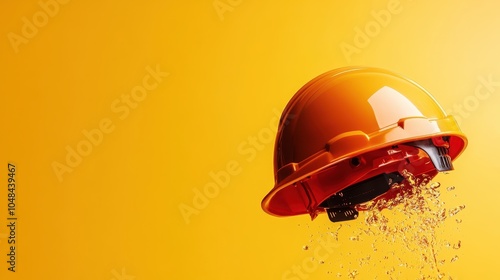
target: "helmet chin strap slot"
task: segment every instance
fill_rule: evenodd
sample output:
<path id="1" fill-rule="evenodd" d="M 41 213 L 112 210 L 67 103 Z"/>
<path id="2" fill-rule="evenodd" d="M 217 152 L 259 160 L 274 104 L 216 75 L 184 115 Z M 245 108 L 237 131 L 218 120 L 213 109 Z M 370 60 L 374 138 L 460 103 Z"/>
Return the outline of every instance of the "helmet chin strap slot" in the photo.
<path id="1" fill-rule="evenodd" d="M 347 208 L 327 208 L 327 213 L 329 218 L 331 222 L 338 222 L 352 220 L 356 219 L 358 216 L 358 211 L 353 208 Z"/>
<path id="2" fill-rule="evenodd" d="M 422 149 L 429 157 L 434 166 L 435 166 L 436 170 L 440 172 L 453 170 L 452 160 L 448 153 L 448 149 L 446 145 L 436 146 L 430 138 L 426 140 L 422 140 L 410 142 L 405 144 Z M 448 145 L 447 139 L 443 136 L 443 143 Z"/>
<path id="3" fill-rule="evenodd" d="M 354 184 L 331 196 L 321 203 L 320 206 L 326 209 L 330 221 L 337 222 L 356 219 L 358 216 L 358 212 L 355 208 L 356 205 L 367 202 L 387 192 L 393 184 L 402 182 L 404 178 L 397 172 L 391 173 L 384 173 L 358 183 Z"/>

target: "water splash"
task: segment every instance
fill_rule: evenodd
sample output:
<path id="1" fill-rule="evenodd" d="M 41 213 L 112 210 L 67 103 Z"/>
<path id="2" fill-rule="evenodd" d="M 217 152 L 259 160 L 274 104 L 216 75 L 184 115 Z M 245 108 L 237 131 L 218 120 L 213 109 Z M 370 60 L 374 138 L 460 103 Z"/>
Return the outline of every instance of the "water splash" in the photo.
<path id="1" fill-rule="evenodd" d="M 441 184 L 437 182 L 431 182 L 431 177 L 425 175 L 417 177 L 405 170 L 401 173 L 410 184 L 406 186 L 395 184 L 391 187 L 400 191 L 392 199 L 381 199 L 363 204 L 361 209 L 368 209 L 362 212 L 358 220 L 328 226 L 327 230 L 319 229 L 317 238 L 332 237 L 344 248 L 330 256 L 329 263 L 333 265 L 329 268 L 328 273 L 333 273 L 337 278 L 352 279 L 367 276 L 371 279 L 404 279 L 408 278 L 406 274 L 410 274 L 412 279 L 452 279 L 445 271 L 451 265 L 458 260 L 458 255 L 445 256 L 452 252 L 456 253 L 461 247 L 461 241 L 450 241 L 438 239 L 438 233 L 441 226 L 449 221 L 458 225 L 463 221 L 455 216 L 465 209 L 465 205 L 454 207 L 445 207 L 445 202 L 441 200 Z M 374 270 L 383 271 L 387 275 L 373 275 Z M 449 192 L 455 190 L 454 186 L 445 188 Z M 334 231 L 330 228 L 338 227 Z M 311 235 L 311 241 L 315 238 Z"/>
<path id="2" fill-rule="evenodd" d="M 365 223 L 371 228 L 375 229 L 383 236 L 386 241 L 393 242 L 396 240 L 402 241 L 404 247 L 409 251 L 413 253 L 420 253 L 420 258 L 423 264 L 420 268 L 420 276 L 425 278 L 424 269 L 429 268 L 435 271 L 435 277 L 442 279 L 445 275 L 438 267 L 444 265 L 444 260 L 438 258 L 439 252 L 438 248 L 444 244 L 446 248 L 452 245 L 448 242 L 439 242 L 436 238 L 436 231 L 442 224 L 446 222 L 447 216 L 451 217 L 456 215 L 465 208 L 465 204 L 448 210 L 444 206 L 445 202 L 440 200 L 440 182 L 430 182 L 431 178 L 427 176 L 417 177 L 405 170 L 402 174 L 411 187 L 404 188 L 400 185 L 395 187 L 402 190 L 394 199 L 388 200 L 382 199 L 368 205 L 363 205 L 369 209 L 365 213 Z M 392 209 L 404 215 L 402 220 L 390 222 L 388 217 L 381 211 L 385 208 Z M 462 246 L 459 240 L 458 243 L 453 245 L 453 249 L 458 249 Z M 406 262 L 400 262 L 399 267 L 410 267 Z M 447 187 L 447 191 L 455 190 L 455 186 Z M 455 255 L 450 262 L 456 261 L 459 257 Z M 456 219 L 457 224 L 463 220 Z M 368 233 L 374 231 L 364 231 Z M 392 273 L 392 269 L 387 271 Z"/>

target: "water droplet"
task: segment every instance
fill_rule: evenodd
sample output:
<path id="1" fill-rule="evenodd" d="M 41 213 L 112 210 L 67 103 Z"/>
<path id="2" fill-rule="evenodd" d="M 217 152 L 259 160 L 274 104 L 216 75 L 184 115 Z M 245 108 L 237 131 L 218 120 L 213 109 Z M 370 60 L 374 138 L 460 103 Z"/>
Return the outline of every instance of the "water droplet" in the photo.
<path id="1" fill-rule="evenodd" d="M 309 246 L 307 245 L 305 245 L 301 248 L 304 250 L 308 250 L 309 248 Z"/>
<path id="2" fill-rule="evenodd" d="M 359 239 L 360 241 L 359 236 L 351 236 L 349 239 L 349 240 L 354 241 L 359 241 Z"/>
<path id="3" fill-rule="evenodd" d="M 348 277 L 351 279 L 355 279 L 355 277 L 359 274 L 357 270 L 353 270 L 348 273 Z"/>
<path id="4" fill-rule="evenodd" d="M 319 260 L 319 264 L 324 264 L 326 262 L 323 260 Z"/>
<path id="5" fill-rule="evenodd" d="M 438 182 L 434 182 L 430 184 L 429 187 L 431 189 L 436 189 L 440 187 L 440 183 Z"/>
<path id="6" fill-rule="evenodd" d="M 449 213 L 450 217 L 455 215 L 459 213 L 461 210 L 465 209 L 465 205 L 460 205 L 462 206 L 459 206 L 450 210 Z"/>
<path id="7" fill-rule="evenodd" d="M 458 260 L 460 258 L 456 255 L 449 261 L 453 263 L 454 262 Z"/>
<path id="8" fill-rule="evenodd" d="M 443 221 L 445 220 L 447 216 L 446 213 L 446 209 L 444 208 L 440 210 L 436 213 L 438 214 L 436 215 L 439 221 Z"/>
<path id="9" fill-rule="evenodd" d="M 461 242 L 459 239 L 458 243 L 453 245 L 453 249 L 460 249 L 461 247 Z"/>
<path id="10" fill-rule="evenodd" d="M 448 188 L 447 186 L 447 191 L 451 191 L 455 190 L 455 186 L 449 186 Z"/>

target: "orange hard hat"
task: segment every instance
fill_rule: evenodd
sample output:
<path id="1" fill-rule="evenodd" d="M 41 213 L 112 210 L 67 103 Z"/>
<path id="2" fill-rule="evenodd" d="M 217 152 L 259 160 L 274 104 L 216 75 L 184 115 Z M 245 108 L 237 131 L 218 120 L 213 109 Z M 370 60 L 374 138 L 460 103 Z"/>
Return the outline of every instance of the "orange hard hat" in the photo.
<path id="1" fill-rule="evenodd" d="M 439 172 L 453 170 L 452 161 L 461 154 L 467 144 L 467 140 L 452 116 L 447 115 L 436 101 L 428 92 L 411 80 L 383 69 L 360 67 L 346 67 L 327 72 L 315 78 L 302 87 L 292 98 L 282 113 L 275 142 L 274 164 L 275 186 L 262 201 L 262 207 L 267 213 L 278 216 L 289 216 L 309 213 L 313 220 L 318 214 L 326 211 L 331 221 L 342 221 L 356 218 L 364 203 L 392 195 L 395 183 L 403 184 L 408 183 L 404 172 L 411 172 L 414 176 L 432 178 Z"/>

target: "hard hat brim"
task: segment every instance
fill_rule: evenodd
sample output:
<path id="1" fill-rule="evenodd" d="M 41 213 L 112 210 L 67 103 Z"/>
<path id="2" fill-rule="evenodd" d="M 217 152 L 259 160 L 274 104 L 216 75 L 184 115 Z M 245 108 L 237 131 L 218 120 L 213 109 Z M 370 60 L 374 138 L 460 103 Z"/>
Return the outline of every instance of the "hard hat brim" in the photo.
<path id="1" fill-rule="evenodd" d="M 367 134 L 361 131 L 353 131 L 344 133 L 335 137 L 326 143 L 324 149 L 311 156 L 299 163 L 289 163 L 278 170 L 274 187 L 264 198 L 261 205 L 264 211 L 275 216 L 287 216 L 311 213 L 311 209 L 308 209 L 306 195 L 298 187 L 295 192 L 288 189 L 294 188 L 297 183 L 344 160 L 369 152 L 394 145 L 413 141 L 429 139 L 434 137 L 449 136 L 450 141 L 449 155 L 453 161 L 460 155 L 467 145 L 467 138 L 460 130 L 453 116 L 447 116 L 440 119 L 430 119 L 422 117 L 416 117 L 401 119 L 395 124 L 371 134 Z M 285 198 L 287 203 L 281 202 Z M 324 197 L 319 200 L 328 198 Z M 282 196 L 286 193 L 286 197 Z"/>

